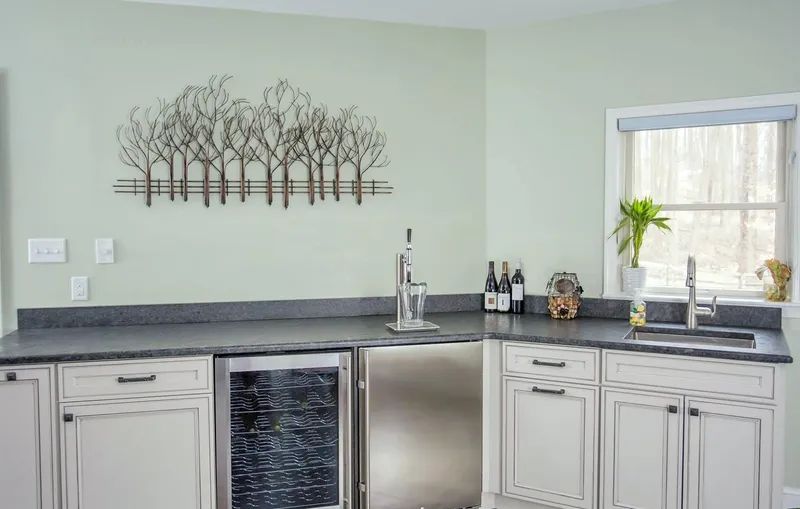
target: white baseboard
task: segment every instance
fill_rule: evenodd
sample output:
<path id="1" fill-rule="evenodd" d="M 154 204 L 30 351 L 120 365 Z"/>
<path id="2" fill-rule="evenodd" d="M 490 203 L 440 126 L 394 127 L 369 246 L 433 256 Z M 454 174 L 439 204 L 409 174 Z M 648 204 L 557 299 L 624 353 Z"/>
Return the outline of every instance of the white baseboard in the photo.
<path id="1" fill-rule="evenodd" d="M 800 508 L 800 488 L 785 487 L 784 492 L 784 503 L 783 507 L 786 509 L 793 509 Z"/>

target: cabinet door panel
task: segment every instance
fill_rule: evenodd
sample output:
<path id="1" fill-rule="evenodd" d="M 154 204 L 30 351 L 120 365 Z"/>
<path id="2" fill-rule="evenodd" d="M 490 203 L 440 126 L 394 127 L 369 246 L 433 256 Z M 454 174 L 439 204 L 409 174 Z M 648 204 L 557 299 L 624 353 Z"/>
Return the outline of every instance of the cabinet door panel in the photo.
<path id="1" fill-rule="evenodd" d="M 682 418 L 683 400 L 681 396 L 652 394 L 610 390 L 603 390 L 603 402 L 601 500 L 603 509 L 678 509 L 680 505 L 681 453 L 683 438 Z"/>
<path id="2" fill-rule="evenodd" d="M 64 423 L 64 469 L 67 509 L 142 509 L 210 509 L 212 497 L 210 414 L 209 397 L 64 406 L 64 414 L 73 414 L 73 421 Z"/>
<path id="3" fill-rule="evenodd" d="M 772 482 L 771 467 L 773 427 L 773 409 L 768 407 L 756 407 L 689 398 L 686 406 L 697 411 L 687 417 L 686 468 L 685 492 L 687 509 L 769 509 L 771 505 L 771 488 Z"/>
<path id="4" fill-rule="evenodd" d="M 504 440 L 505 468 L 503 473 L 505 494 L 539 502 L 586 509 L 594 507 L 594 482 L 596 455 L 595 450 L 597 422 L 597 389 L 549 382 L 540 383 L 506 378 L 504 400 L 505 428 Z"/>
<path id="5" fill-rule="evenodd" d="M 0 506 L 18 509 L 53 509 L 55 499 L 54 480 L 54 462 L 52 444 L 53 428 L 51 406 L 51 370 L 47 368 L 35 369 L 0 370 L 0 408 L 2 415 L 0 422 Z M 7 373 L 14 373 L 15 381 L 7 381 Z"/>

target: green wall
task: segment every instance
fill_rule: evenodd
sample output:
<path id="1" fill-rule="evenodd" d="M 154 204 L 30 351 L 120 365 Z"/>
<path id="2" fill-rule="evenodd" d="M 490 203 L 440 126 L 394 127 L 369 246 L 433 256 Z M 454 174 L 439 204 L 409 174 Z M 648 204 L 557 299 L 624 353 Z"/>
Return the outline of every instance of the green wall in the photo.
<path id="1" fill-rule="evenodd" d="M 656 6 L 572 18 L 519 29 L 490 30 L 487 37 L 487 256 L 496 259 L 522 255 L 530 293 L 541 293 L 548 278 L 554 271 L 576 271 L 589 297 L 602 294 L 604 183 L 604 115 L 607 108 L 800 91 L 800 65 L 796 65 L 800 34 L 795 21 L 800 17 L 800 3 L 793 0 L 681 0 Z M 787 485 L 800 486 L 800 363 L 790 366 Z M 793 351 L 800 352 L 800 322 L 787 320 L 785 326 Z"/>
<path id="2" fill-rule="evenodd" d="M 69 305 L 69 275 L 90 275 L 90 305 L 392 295 L 394 253 L 405 246 L 405 227 L 414 227 L 417 275 L 429 281 L 432 294 L 473 292 L 480 287 L 484 262 L 485 76 L 484 33 L 474 31 L 133 3 L 116 0 L 0 0 L 0 96 L 9 102 L 0 111 L 0 143 L 8 147 L 2 160 L 2 288 L 6 331 L 15 327 L 15 308 Z M 300 196 L 287 211 L 278 206 L 267 208 L 260 199 L 205 209 L 197 198 L 187 205 L 157 198 L 150 210 L 139 199 L 113 194 L 114 180 L 137 173 L 118 162 L 115 129 L 132 106 L 175 94 L 188 84 L 203 83 L 213 73 L 232 73 L 231 91 L 257 101 L 264 86 L 285 77 L 334 109 L 354 104 L 364 113 L 375 115 L 388 136 L 391 166 L 372 175 L 390 179 L 395 194 L 366 200 L 361 207 L 349 200 L 308 205 Z M 69 263 L 62 265 L 27 265 L 26 238 L 51 236 L 68 237 Z M 115 237 L 118 264 L 94 264 L 94 238 Z"/>
<path id="3" fill-rule="evenodd" d="M 800 3 L 793 0 L 682 0 L 657 6 L 578 17 L 521 28 L 482 32 L 129 3 L 109 0 L 0 0 L 0 290 L 5 329 L 14 328 L 16 307 L 68 306 L 68 277 L 75 274 L 91 276 L 91 305 L 382 295 L 391 294 L 393 253 L 402 246 L 404 227 L 415 227 L 418 275 L 430 282 L 433 293 L 472 292 L 478 290 L 486 259 L 523 258 L 530 293 L 540 293 L 554 270 L 577 270 L 588 296 L 599 296 L 602 290 L 604 114 L 606 108 L 795 91 L 800 90 L 800 66 L 796 65 Z M 285 76 L 333 107 L 355 104 L 377 117 L 389 136 L 392 165 L 385 171 L 397 192 L 357 207 L 349 203 L 308 206 L 299 201 L 287 211 L 253 202 L 206 209 L 199 203 L 173 204 L 158 199 L 150 210 L 135 199 L 110 192 L 114 180 L 131 174 L 117 160 L 114 130 L 130 108 L 206 79 L 212 73 L 234 74 L 233 92 L 255 99 L 265 84 Z M 790 367 L 787 485 L 800 486 L 800 363 Z M 68 265 L 27 265 L 26 238 L 64 235 L 70 240 Z M 118 264 L 94 265 L 93 238 L 116 238 Z M 785 320 L 785 329 L 794 350 L 800 350 L 800 320 Z"/>

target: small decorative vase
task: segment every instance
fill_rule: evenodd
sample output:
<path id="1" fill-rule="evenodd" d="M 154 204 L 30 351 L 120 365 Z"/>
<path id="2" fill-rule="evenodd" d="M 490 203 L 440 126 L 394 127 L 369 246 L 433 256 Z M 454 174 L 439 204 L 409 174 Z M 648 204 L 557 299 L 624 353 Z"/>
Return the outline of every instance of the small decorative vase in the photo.
<path id="1" fill-rule="evenodd" d="M 646 286 L 647 272 L 646 267 L 639 267 L 637 268 L 627 267 L 622 268 L 623 290 L 626 294 L 633 295 L 637 290 L 641 290 Z"/>
<path id="2" fill-rule="evenodd" d="M 787 289 L 785 284 L 781 285 L 773 283 L 765 285 L 765 292 L 767 300 L 774 302 L 782 302 L 786 301 L 787 297 Z"/>

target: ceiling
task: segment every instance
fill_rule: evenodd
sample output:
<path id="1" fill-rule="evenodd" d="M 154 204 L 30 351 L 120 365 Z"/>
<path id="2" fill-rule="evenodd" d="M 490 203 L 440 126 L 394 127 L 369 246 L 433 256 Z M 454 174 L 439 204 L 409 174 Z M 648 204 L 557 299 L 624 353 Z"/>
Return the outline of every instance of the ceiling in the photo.
<path id="1" fill-rule="evenodd" d="M 372 0 L 132 0 L 143 2 L 198 6 L 277 13 L 295 14 L 417 24 L 434 26 L 482 29 L 523 25 L 535 22 L 603 11 L 631 8 L 666 2 L 670 0 Z"/>

